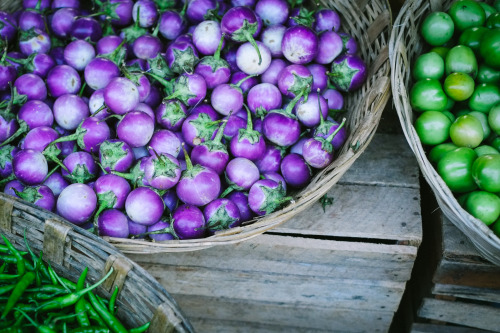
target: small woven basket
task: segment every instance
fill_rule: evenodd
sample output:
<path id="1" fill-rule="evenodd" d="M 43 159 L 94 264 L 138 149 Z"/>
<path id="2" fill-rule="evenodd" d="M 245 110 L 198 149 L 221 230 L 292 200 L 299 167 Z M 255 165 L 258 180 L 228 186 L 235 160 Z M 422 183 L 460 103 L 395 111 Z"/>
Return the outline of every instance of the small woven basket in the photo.
<path id="1" fill-rule="evenodd" d="M 389 46 L 390 56 L 393 99 L 397 113 L 407 140 L 415 155 L 424 176 L 431 188 L 443 213 L 466 235 L 485 258 L 496 265 L 500 265 L 500 239 L 482 222 L 466 212 L 459 204 L 450 190 L 431 164 L 413 125 L 415 118 L 409 100 L 409 92 L 412 84 L 411 73 L 411 66 L 418 55 L 423 52 L 424 43 L 419 34 L 420 23 L 428 14 L 434 11 L 446 11 L 453 1 L 449 0 L 444 1 L 432 0 L 408 0 L 403 6 L 394 23 Z"/>
<path id="2" fill-rule="evenodd" d="M 364 85 L 358 90 L 345 96 L 345 105 L 348 109 L 346 125 L 349 133 L 344 147 L 337 153 L 337 158 L 330 166 L 323 170 L 314 177 L 308 186 L 294 195 L 294 201 L 284 208 L 269 215 L 252 220 L 239 227 L 216 233 L 215 235 L 201 239 L 160 242 L 104 237 L 124 253 L 148 253 L 186 251 L 197 250 L 217 245 L 235 243 L 252 238 L 278 226 L 306 209 L 321 198 L 336 183 L 368 146 L 376 131 L 383 111 L 390 97 L 390 69 L 388 47 L 392 18 L 389 4 L 387 0 L 336 0 L 321 0 L 321 5 L 334 9 L 340 14 L 342 21 L 342 29 L 352 35 L 359 44 L 359 50 L 368 67 L 368 78 Z M 3 4 L 10 1 L 1 1 L 0 9 Z"/>
<path id="3" fill-rule="evenodd" d="M 8 238 L 16 248 L 26 250 L 24 239 L 24 234 L 30 247 L 37 255 L 43 250 L 43 259 L 49 263 L 59 275 L 75 282 L 81 274 L 85 267 L 88 267 L 87 279 L 90 283 L 94 283 L 101 279 L 113 267 L 113 273 L 97 290 L 100 295 L 108 299 L 117 285 L 120 291 L 117 300 L 117 317 L 128 327 L 137 327 L 151 320 L 151 325 L 148 331 L 157 333 L 189 333 L 195 331 L 175 301 L 158 281 L 153 278 L 146 270 L 126 257 L 114 247 L 102 239 L 66 221 L 55 214 L 39 208 L 22 200 L 0 193 L 0 232 Z"/>

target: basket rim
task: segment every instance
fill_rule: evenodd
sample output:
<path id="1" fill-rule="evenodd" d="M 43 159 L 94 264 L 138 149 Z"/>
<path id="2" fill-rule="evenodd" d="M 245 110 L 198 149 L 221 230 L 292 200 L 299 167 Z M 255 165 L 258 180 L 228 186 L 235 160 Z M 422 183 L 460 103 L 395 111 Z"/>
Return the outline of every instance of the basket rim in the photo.
<path id="1" fill-rule="evenodd" d="M 414 15 L 416 9 L 421 9 L 427 5 L 429 10 L 439 2 L 428 0 L 424 1 L 408 0 L 402 7 L 394 22 L 389 43 L 389 56 L 390 60 L 393 102 L 405 136 L 416 158 L 423 175 L 437 199 L 440 208 L 448 219 L 467 236 L 482 255 L 493 264 L 500 266 L 500 240 L 486 224 L 471 215 L 462 208 L 449 188 L 428 159 L 423 145 L 410 118 L 406 116 L 406 112 L 413 112 L 408 97 L 409 87 L 412 80 L 405 87 L 403 75 L 404 71 L 399 70 L 402 65 L 409 65 L 408 53 L 404 41 L 404 31 L 413 20 L 408 19 Z"/>

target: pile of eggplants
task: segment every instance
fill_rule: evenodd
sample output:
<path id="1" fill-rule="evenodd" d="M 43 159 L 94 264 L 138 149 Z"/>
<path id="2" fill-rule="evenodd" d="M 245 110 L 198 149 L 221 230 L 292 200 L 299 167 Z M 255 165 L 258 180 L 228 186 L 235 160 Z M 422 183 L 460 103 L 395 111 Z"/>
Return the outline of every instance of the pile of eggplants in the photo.
<path id="1" fill-rule="evenodd" d="M 307 185 L 317 171 L 329 165 L 346 139 L 344 95 L 359 88 L 367 78 L 366 64 L 358 55 L 358 43 L 348 32 L 342 31 L 340 16 L 334 9 L 312 8 L 283 0 L 188 0 L 184 2 L 156 0 L 95 0 L 91 3 L 74 0 L 24 0 L 22 9 L 13 13 L 0 12 L 0 185 L 4 192 L 56 213 L 73 223 L 92 230 L 100 236 L 145 238 L 157 241 L 202 238 L 280 209 L 291 202 L 291 193 Z"/>

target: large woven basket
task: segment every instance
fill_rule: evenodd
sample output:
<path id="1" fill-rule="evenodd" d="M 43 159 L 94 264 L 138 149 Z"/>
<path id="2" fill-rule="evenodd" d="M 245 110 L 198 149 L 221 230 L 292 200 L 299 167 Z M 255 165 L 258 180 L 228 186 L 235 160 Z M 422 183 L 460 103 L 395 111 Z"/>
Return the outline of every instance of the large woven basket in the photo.
<path id="1" fill-rule="evenodd" d="M 183 333 L 194 332 L 193 328 L 175 301 L 158 281 L 153 278 L 146 270 L 126 257 L 114 247 L 102 239 L 68 222 L 56 215 L 19 199 L 0 193 L 0 232 L 10 240 L 16 248 L 26 250 L 24 239 L 25 234 L 30 247 L 37 255 L 43 250 L 43 259 L 49 263 L 59 275 L 75 282 L 86 266 L 88 269 L 87 281 L 94 283 L 102 278 L 113 267 L 113 273 L 97 290 L 103 296 L 109 299 L 112 291 L 118 286 L 120 291 L 117 300 L 117 316 L 129 327 L 137 327 L 151 320 L 149 332 L 170 333 L 174 332 Z"/>
<path id="2" fill-rule="evenodd" d="M 444 1 L 430 0 L 409 0 L 403 6 L 394 23 L 390 41 L 390 54 L 392 90 L 394 103 L 406 138 L 415 155 L 424 176 L 435 195 L 442 211 L 464 234 L 468 236 L 480 253 L 488 260 L 495 264 L 500 266 L 500 239 L 482 222 L 466 212 L 459 204 L 450 190 L 436 171 L 428 159 L 422 144 L 413 125 L 415 118 L 409 100 L 409 92 L 412 84 L 410 68 L 417 56 L 423 52 L 424 43 L 419 34 L 419 27 L 422 20 L 432 11 L 447 10 L 453 1 L 449 0 Z"/>
<path id="3" fill-rule="evenodd" d="M 328 167 L 314 177 L 308 186 L 294 195 L 294 201 L 283 209 L 267 216 L 255 219 L 246 223 L 240 227 L 221 232 L 207 238 L 191 240 L 180 240 L 164 242 L 154 242 L 106 237 L 105 239 L 114 245 L 124 253 L 144 253 L 186 251 L 197 250 L 217 245 L 235 243 L 257 236 L 283 223 L 309 207 L 323 196 L 343 175 L 363 152 L 371 141 L 376 131 L 382 113 L 390 97 L 390 67 L 388 53 L 388 45 L 392 19 L 389 2 L 385 0 L 336 0 L 322 0 L 321 5 L 334 9 L 340 14 L 342 21 L 342 29 L 352 35 L 358 42 L 361 55 L 368 65 L 368 77 L 366 83 L 357 91 L 346 96 L 345 105 L 348 109 L 346 125 L 348 132 L 347 141 L 343 148 L 338 152 L 336 160 Z M 9 1 L 1 1 L 0 6 Z"/>

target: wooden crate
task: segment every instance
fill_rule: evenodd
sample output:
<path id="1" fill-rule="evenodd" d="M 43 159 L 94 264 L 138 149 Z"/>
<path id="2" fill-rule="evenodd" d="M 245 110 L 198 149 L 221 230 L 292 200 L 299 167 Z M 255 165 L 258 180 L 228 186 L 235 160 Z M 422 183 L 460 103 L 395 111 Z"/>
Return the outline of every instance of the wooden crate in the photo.
<path id="1" fill-rule="evenodd" d="M 273 231 L 237 244 L 220 246 L 194 252 L 165 254 L 129 255 L 132 259 L 144 267 L 167 288 L 185 311 L 198 332 L 387 332 L 400 303 L 406 284 L 410 277 L 422 236 L 418 166 L 402 134 L 376 134 L 372 143 L 341 180 L 328 194 L 335 201 L 323 212 L 320 202 Z"/>
<path id="2" fill-rule="evenodd" d="M 440 255 L 440 259 L 433 275 L 430 295 L 423 298 L 418 313 L 419 322 L 425 319 L 433 324 L 422 322 L 413 326 L 412 332 L 438 332 L 439 328 L 445 332 L 472 332 L 488 330 L 494 332 L 500 332 L 500 267 L 490 263 L 483 258 L 465 235 L 459 230 L 442 214 L 438 220 L 440 237 L 440 242 L 436 248 Z"/>

